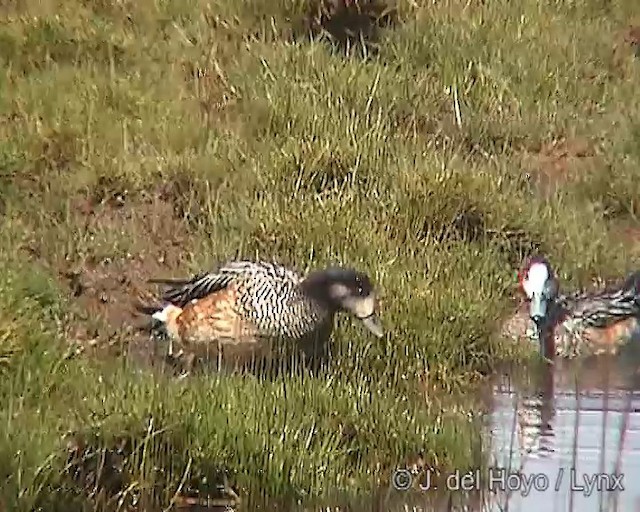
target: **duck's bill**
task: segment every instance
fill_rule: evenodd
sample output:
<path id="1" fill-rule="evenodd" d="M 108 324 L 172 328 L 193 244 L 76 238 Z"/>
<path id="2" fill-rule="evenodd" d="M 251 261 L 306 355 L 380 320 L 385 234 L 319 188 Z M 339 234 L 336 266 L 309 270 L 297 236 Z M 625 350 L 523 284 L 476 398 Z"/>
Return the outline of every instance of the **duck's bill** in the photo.
<path id="1" fill-rule="evenodd" d="M 377 315 L 373 314 L 366 317 L 360 319 L 368 330 L 373 333 L 377 337 L 384 337 L 384 331 L 380 320 Z"/>
<path id="2" fill-rule="evenodd" d="M 537 327 L 541 326 L 546 321 L 547 313 L 547 301 L 545 297 L 541 294 L 534 294 L 531 299 L 529 307 L 530 311 L 530 317 Z"/>
<path id="3" fill-rule="evenodd" d="M 540 294 L 534 294 L 530 302 L 530 317 L 532 321 L 534 338 L 538 341 L 541 355 L 544 357 L 550 357 L 547 353 L 545 342 L 545 337 L 543 332 L 547 321 L 547 298 Z"/>

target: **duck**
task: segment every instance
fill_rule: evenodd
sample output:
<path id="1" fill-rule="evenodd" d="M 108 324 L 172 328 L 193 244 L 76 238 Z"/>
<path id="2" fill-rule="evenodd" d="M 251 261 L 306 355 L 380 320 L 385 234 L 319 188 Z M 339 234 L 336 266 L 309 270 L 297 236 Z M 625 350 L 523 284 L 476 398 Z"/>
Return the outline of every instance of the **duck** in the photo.
<path id="1" fill-rule="evenodd" d="M 332 333 L 336 314 L 342 312 L 348 313 L 360 321 L 370 333 L 381 339 L 385 334 L 377 311 L 378 303 L 375 287 L 368 275 L 355 269 L 335 266 L 311 271 L 307 276 L 276 262 L 242 260 L 228 262 L 209 272 L 200 273 L 186 279 L 149 279 L 150 283 L 167 286 L 157 305 L 142 305 L 139 309 L 150 316 L 155 330 L 169 339 L 169 356 L 176 358 L 187 353 L 187 374 L 193 365 L 198 348 L 205 347 L 209 356 L 217 357 L 219 361 L 237 368 L 251 361 L 272 359 L 274 344 L 277 340 L 286 347 L 295 346 L 311 368 L 317 369 L 327 356 L 328 341 Z M 174 354 L 174 343 L 183 347 L 178 354 Z"/>
<path id="2" fill-rule="evenodd" d="M 505 322 L 502 329 L 503 335 L 520 340 L 525 339 L 537 343 L 540 354 L 549 361 L 555 357 L 572 359 L 588 355 L 617 354 L 624 345 L 640 340 L 640 271 L 630 273 L 616 285 L 599 291 L 591 292 L 580 290 L 565 294 L 560 293 L 559 281 L 548 259 L 543 256 L 535 256 L 525 261 L 518 273 L 518 290 L 525 296 L 525 301 L 516 313 Z"/>

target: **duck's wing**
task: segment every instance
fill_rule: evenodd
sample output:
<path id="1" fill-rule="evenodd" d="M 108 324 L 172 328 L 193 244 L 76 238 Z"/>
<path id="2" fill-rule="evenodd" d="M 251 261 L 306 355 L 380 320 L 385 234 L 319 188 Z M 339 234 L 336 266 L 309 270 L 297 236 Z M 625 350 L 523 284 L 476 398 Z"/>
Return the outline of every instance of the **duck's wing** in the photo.
<path id="1" fill-rule="evenodd" d="M 640 271 L 628 275 L 620 286 L 611 290 L 595 293 L 577 292 L 571 295 L 563 296 L 561 301 L 569 315 L 584 322 L 588 327 L 606 327 L 620 320 L 632 317 L 640 317 Z"/>
<path id="2" fill-rule="evenodd" d="M 162 297 L 164 301 L 180 307 L 185 307 L 190 302 L 201 299 L 213 293 L 227 288 L 235 281 L 244 274 L 248 274 L 256 264 L 252 262 L 240 261 L 228 263 L 211 272 L 198 274 L 191 278 L 183 279 L 149 279 L 150 283 L 167 285 L 168 287 Z"/>
<path id="3" fill-rule="evenodd" d="M 221 273 L 202 273 L 188 279 L 150 279 L 149 283 L 166 285 L 169 287 L 162 296 L 162 300 L 179 307 L 184 307 L 189 303 L 195 300 L 201 299 L 214 292 L 227 288 L 235 276 Z"/>

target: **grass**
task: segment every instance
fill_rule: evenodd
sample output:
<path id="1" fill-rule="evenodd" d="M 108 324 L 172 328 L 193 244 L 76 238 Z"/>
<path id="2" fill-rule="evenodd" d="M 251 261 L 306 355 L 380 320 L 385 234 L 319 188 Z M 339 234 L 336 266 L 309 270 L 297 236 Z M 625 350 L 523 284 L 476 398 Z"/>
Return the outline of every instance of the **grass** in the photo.
<path id="1" fill-rule="evenodd" d="M 394 467 L 418 455 L 443 470 L 479 465 L 478 423 L 466 414 L 476 406 L 467 395 L 477 378 L 515 351 L 492 336 L 498 321 L 509 309 L 518 261 L 539 250 L 550 256 L 567 286 L 586 285 L 593 276 L 609 280 L 632 268 L 640 252 L 638 224 L 639 98 L 640 64 L 623 36 L 638 10 L 633 0 L 552 2 L 498 0 L 482 6 L 463 1 L 372 3 L 347 8 L 338 1 L 322 6 L 306 1 L 24 1 L 0 6 L 0 203 L 1 221 L 0 334 L 0 464 L 7 477 L 0 486 L 0 505 L 16 510 L 150 508 L 166 506 L 189 489 L 207 493 L 226 471 L 245 499 L 314 499 L 335 492 L 366 493 Z M 202 376 L 178 382 L 141 365 L 131 329 L 130 301 L 146 289 L 145 278 L 192 273 L 236 256 L 274 258 L 303 270 L 339 262 L 368 270 L 381 290 L 388 336 L 379 344 L 343 318 L 334 338 L 336 354 L 331 372 L 324 380 L 286 378 L 264 383 L 251 376 Z"/>

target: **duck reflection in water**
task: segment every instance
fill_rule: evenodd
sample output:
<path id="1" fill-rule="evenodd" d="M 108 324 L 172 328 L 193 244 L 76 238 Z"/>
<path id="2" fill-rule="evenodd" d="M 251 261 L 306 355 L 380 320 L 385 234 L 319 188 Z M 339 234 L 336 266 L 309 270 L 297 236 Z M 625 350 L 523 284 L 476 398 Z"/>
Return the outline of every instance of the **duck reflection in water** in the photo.
<path id="1" fill-rule="evenodd" d="M 598 430 L 607 424 L 618 432 L 629 413 L 635 411 L 631 407 L 632 396 L 640 390 L 639 360 L 617 355 L 618 356 L 601 356 L 580 360 L 557 360 L 553 363 L 541 362 L 520 378 L 515 377 L 522 374 L 522 367 L 509 371 L 503 370 L 501 380 L 493 388 L 492 408 L 495 417 L 500 409 L 508 409 L 511 413 L 498 415 L 504 418 L 511 418 L 511 425 L 498 425 L 492 427 L 510 432 L 510 446 L 505 447 L 512 456 L 544 458 L 554 457 L 561 447 L 571 452 L 577 450 L 578 434 L 594 427 Z M 594 425 L 590 419 L 588 426 L 579 417 L 587 411 L 601 415 Z M 609 413 L 623 415 L 622 423 L 606 420 Z M 562 420 L 556 416 L 562 412 Z M 570 414 L 568 425 L 566 412 Z M 503 402 L 498 407 L 496 400 Z M 611 438 L 609 443 L 618 443 Z M 506 402 L 497 397 L 506 398 Z"/>

